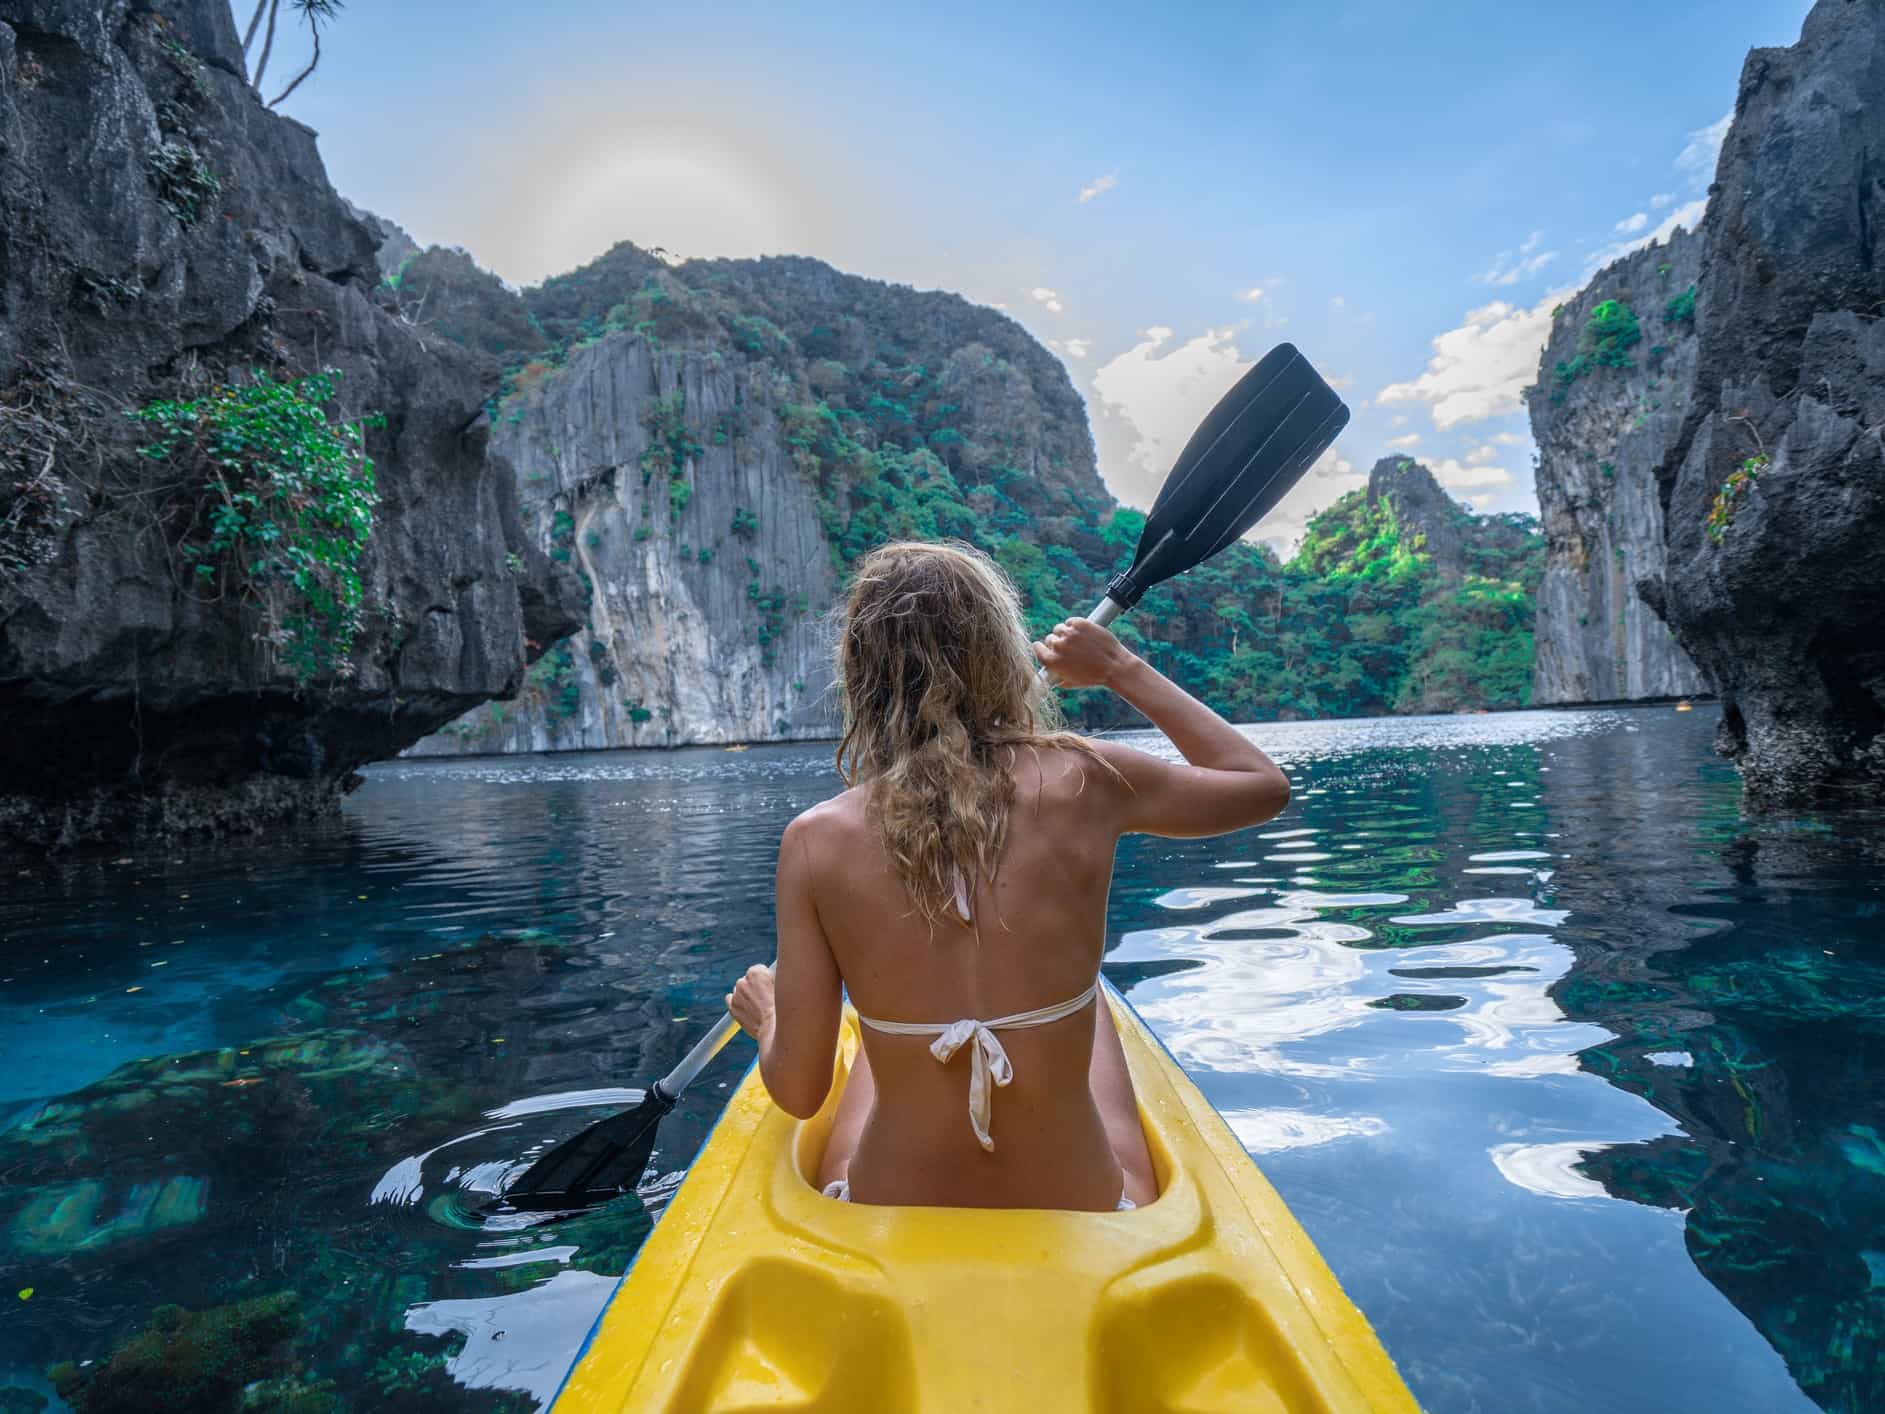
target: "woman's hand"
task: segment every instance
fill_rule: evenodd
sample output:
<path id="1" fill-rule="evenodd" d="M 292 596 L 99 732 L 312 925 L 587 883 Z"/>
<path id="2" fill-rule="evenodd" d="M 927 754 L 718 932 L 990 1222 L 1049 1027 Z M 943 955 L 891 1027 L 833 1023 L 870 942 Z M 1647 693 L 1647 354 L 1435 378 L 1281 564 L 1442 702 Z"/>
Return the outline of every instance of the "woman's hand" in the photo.
<path id="1" fill-rule="evenodd" d="M 1107 629 L 1084 618 L 1061 621 L 1044 639 L 1032 645 L 1038 659 L 1042 662 L 1057 685 L 1067 688 L 1110 686 L 1116 676 L 1136 661 L 1136 657 Z"/>
<path id="2" fill-rule="evenodd" d="M 746 972 L 726 998 L 727 1009 L 748 1035 L 763 1045 L 773 1028 L 775 1012 L 775 981 L 772 969 L 765 965 L 754 965 Z"/>

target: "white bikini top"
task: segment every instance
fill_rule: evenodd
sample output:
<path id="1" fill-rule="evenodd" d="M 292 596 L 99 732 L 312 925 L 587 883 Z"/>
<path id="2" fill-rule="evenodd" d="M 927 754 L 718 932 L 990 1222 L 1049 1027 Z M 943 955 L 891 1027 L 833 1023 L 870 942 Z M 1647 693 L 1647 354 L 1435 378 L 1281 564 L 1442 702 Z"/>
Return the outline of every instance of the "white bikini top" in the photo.
<path id="1" fill-rule="evenodd" d="M 1095 999 L 1100 984 L 1097 975 L 1091 985 L 1077 996 L 1058 1003 L 988 1020 L 966 1018 L 947 1023 L 917 1023 L 875 1020 L 859 1014 L 860 1023 L 884 1034 L 934 1037 L 929 1049 L 938 1062 L 947 1065 L 965 1044 L 971 1044 L 971 1068 L 968 1098 L 969 1115 L 976 1138 L 986 1152 L 994 1148 L 989 1126 L 992 1093 L 990 1086 L 1007 1086 L 1013 1078 L 1013 1067 L 996 1031 L 1039 1027 L 1076 1014 Z M 968 891 L 959 870 L 956 876 L 956 905 L 965 922 L 969 919 Z"/>

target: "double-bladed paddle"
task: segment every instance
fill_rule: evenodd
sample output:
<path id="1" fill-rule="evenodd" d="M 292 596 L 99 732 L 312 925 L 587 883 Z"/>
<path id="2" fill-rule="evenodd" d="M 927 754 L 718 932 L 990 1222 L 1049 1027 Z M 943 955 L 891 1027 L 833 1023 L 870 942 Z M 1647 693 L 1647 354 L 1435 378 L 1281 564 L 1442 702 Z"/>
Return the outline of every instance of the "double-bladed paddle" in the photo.
<path id="1" fill-rule="evenodd" d="M 1148 589 L 1201 563 L 1247 532 L 1282 499 L 1347 424 L 1350 410 L 1294 346 L 1283 343 L 1247 371 L 1204 419 L 1175 463 L 1149 513 L 1130 566 L 1113 576 L 1089 619 L 1103 626 L 1136 604 Z M 511 1207 L 534 1210 L 570 1210 L 606 1201 L 635 1186 L 648 1164 L 659 1124 L 689 1084 L 740 1029 L 729 1014 L 701 1039 L 669 1074 L 654 1082 L 638 1106 L 590 1125 L 538 1158 L 501 1195 Z"/>

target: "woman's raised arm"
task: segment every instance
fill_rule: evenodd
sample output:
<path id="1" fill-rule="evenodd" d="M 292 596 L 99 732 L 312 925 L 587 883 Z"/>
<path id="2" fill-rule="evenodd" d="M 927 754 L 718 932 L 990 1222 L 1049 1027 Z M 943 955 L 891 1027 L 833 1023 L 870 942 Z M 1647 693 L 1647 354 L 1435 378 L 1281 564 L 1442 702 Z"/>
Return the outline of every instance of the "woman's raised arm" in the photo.
<path id="1" fill-rule="evenodd" d="M 1083 618 L 1061 622 L 1034 650 L 1058 682 L 1067 687 L 1105 686 L 1143 713 L 1173 743 L 1188 764 L 1176 765 L 1114 742 L 1095 742 L 1100 752 L 1122 775 L 1131 789 L 1122 795 L 1120 830 L 1178 837 L 1210 836 L 1256 825 L 1274 818 L 1288 805 L 1291 787 L 1279 767 L 1241 732 L 1129 650 L 1106 629 Z"/>

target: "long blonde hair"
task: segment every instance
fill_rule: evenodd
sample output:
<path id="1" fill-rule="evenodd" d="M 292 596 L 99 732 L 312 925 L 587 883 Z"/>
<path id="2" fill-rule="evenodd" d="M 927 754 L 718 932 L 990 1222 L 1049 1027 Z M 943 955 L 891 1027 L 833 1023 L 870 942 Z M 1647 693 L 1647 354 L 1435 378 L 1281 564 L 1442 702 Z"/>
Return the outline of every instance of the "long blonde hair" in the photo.
<path id="1" fill-rule="evenodd" d="M 835 758 L 846 785 L 870 784 L 868 813 L 877 826 L 888 858 L 923 918 L 933 926 L 953 913 L 957 869 L 968 886 L 994 877 L 1014 800 L 1015 747 L 1075 749 L 1114 771 L 1087 740 L 1063 729 L 1059 708 L 1036 669 L 1016 587 L 987 555 L 964 542 L 892 542 L 870 552 L 859 565 L 848 593 L 837 649 L 837 671 L 846 727 Z"/>

